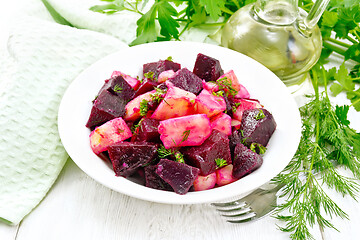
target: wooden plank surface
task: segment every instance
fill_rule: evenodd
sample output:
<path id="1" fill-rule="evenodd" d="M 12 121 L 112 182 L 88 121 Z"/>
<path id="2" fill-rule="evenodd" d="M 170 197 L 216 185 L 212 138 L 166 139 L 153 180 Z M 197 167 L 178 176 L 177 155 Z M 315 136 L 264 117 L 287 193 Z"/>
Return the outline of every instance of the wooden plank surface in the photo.
<path id="1" fill-rule="evenodd" d="M 153 203 L 129 197 L 113 191 L 95 182 L 82 172 L 73 162 L 69 160 L 55 185 L 47 196 L 35 210 L 22 221 L 16 239 L 21 240 L 35 239 L 39 240 L 44 239 L 215 239 L 239 239 L 239 237 L 245 237 L 249 239 L 289 239 L 289 235 L 278 230 L 275 224 L 281 224 L 270 216 L 255 222 L 238 225 L 226 223 L 213 207 L 207 204 L 193 205 L 170 205 Z M 326 239 L 349 239 L 360 231 L 356 226 L 360 223 L 360 218 L 357 213 L 360 209 L 360 204 L 345 198 L 340 205 L 349 213 L 352 221 L 337 220 L 336 225 L 340 227 L 341 233 L 326 230 Z M 9 240 L 15 239 L 16 233 L 16 227 L 6 228 L 3 225 L 0 229 L 0 239 Z M 316 239 L 322 239 L 319 230 L 314 227 L 313 232 Z"/>

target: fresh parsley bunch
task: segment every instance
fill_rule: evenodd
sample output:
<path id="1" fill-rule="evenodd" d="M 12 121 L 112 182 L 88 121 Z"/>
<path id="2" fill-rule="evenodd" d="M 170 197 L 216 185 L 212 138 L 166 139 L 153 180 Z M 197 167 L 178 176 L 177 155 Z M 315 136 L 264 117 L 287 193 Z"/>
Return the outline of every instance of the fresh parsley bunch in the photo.
<path id="1" fill-rule="evenodd" d="M 360 72 L 359 74 L 360 65 L 360 2 L 352 0 L 331 0 L 327 8 L 319 22 L 323 40 L 323 46 L 322 55 L 318 63 L 319 65 L 327 64 L 330 54 L 335 53 L 343 57 L 344 61 L 340 66 L 332 68 L 326 71 L 326 79 L 333 83 L 330 87 L 331 93 L 335 96 L 344 91 L 351 102 L 353 107 L 358 111 L 360 111 L 360 89 L 358 83 L 360 83 Z M 302 5 L 305 9 L 311 7 L 313 3 L 306 3 L 306 1 L 302 1 Z M 321 75 L 319 79 L 319 84 L 324 84 L 324 79 Z M 354 67 L 349 71 L 345 65 Z"/>
<path id="2" fill-rule="evenodd" d="M 237 10 L 247 4 L 256 1 L 254 0 L 233 0 L 229 1 L 223 0 L 155 0 L 148 11 L 142 12 L 141 8 L 149 2 L 148 0 L 141 1 L 141 0 L 132 1 L 120 0 L 101 0 L 109 3 L 106 4 L 93 6 L 89 10 L 109 14 L 113 14 L 124 10 L 131 11 L 138 13 L 142 16 L 137 20 L 137 38 L 129 45 L 134 45 L 157 41 L 164 41 L 174 39 L 178 40 L 182 33 L 192 27 L 205 25 L 210 26 L 224 24 L 227 19 Z M 218 24 L 217 22 L 221 16 L 224 20 Z M 208 23 L 210 19 L 214 23 Z"/>

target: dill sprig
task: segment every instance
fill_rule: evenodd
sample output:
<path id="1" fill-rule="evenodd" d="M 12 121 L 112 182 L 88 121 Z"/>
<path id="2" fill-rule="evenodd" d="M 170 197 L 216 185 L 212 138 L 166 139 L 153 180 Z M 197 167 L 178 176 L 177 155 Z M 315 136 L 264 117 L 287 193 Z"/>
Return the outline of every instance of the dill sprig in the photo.
<path id="1" fill-rule="evenodd" d="M 219 168 L 221 168 L 228 165 L 228 164 L 226 160 L 222 158 L 217 158 L 216 157 L 215 162 L 217 166 L 217 170 Z"/>
<path id="2" fill-rule="evenodd" d="M 281 231 L 291 232 L 291 239 L 313 239 L 308 227 L 317 224 L 322 231 L 325 227 L 337 229 L 327 218 L 331 218 L 336 216 L 344 219 L 348 219 L 348 215 L 329 197 L 323 189 L 324 184 L 342 194 L 343 195 L 348 195 L 355 199 L 359 190 L 359 184 L 355 181 L 360 179 L 360 134 L 349 126 L 350 122 L 346 119 L 349 106 L 333 106 L 330 101 L 328 96 L 326 82 L 324 91 L 320 93 L 318 85 L 318 74 L 325 78 L 325 72 L 324 68 L 316 67 L 311 70 L 313 85 L 315 90 L 315 94 L 308 103 L 300 108 L 300 112 L 302 119 L 302 135 L 298 149 L 295 155 L 283 172 L 272 180 L 276 182 L 285 184 L 283 191 L 282 197 L 286 197 L 287 200 L 277 208 L 277 218 L 286 222 L 285 227 L 280 227 Z M 340 174 L 335 166 L 340 165 L 350 170 L 353 174 L 354 178 L 348 178 Z M 279 214 L 286 209 L 291 214 L 287 215 Z M 320 173 L 320 178 L 315 177 L 316 173 Z"/>
<path id="3" fill-rule="evenodd" d="M 233 88 L 231 80 L 226 77 L 221 77 L 223 78 L 220 78 L 215 81 L 211 81 L 209 82 L 215 83 L 218 87 L 220 91 L 223 90 L 225 91 L 227 98 L 229 95 L 234 96 L 238 93 L 235 88 Z"/>
<path id="4" fill-rule="evenodd" d="M 176 161 L 181 163 L 185 163 L 184 157 L 182 153 L 177 150 L 179 149 L 167 149 L 163 146 L 165 145 L 159 145 L 161 146 L 157 149 L 158 157 L 160 158 L 164 158 L 171 157 L 175 158 Z"/>

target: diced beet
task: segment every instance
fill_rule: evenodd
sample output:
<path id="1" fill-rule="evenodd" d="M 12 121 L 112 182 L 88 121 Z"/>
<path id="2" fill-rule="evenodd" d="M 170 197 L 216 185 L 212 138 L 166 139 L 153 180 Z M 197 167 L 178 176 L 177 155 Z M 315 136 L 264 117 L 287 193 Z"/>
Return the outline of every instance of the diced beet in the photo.
<path id="1" fill-rule="evenodd" d="M 159 143 L 160 141 L 160 135 L 158 131 L 159 120 L 148 118 L 144 118 L 141 122 L 138 128 L 138 129 L 134 135 L 133 141 L 142 142 L 152 142 Z"/>
<path id="2" fill-rule="evenodd" d="M 202 79 L 186 68 L 181 68 L 183 69 L 178 70 L 173 76 L 168 79 L 168 81 L 172 82 L 175 86 L 185 90 L 193 93 L 197 95 L 202 89 Z"/>
<path id="3" fill-rule="evenodd" d="M 225 101 L 226 105 L 226 110 L 225 110 L 228 115 L 232 116 L 232 108 L 230 99 L 230 95 L 228 96 L 225 95 L 227 94 L 223 94 L 223 97 Z"/>
<path id="4" fill-rule="evenodd" d="M 231 153 L 232 159 L 234 158 L 234 152 L 235 146 L 239 143 L 241 143 L 241 134 L 238 130 L 234 129 L 232 132 L 232 133 L 229 137 L 229 145 Z"/>
<path id="5" fill-rule="evenodd" d="M 136 91 L 140 84 L 140 81 L 139 80 L 128 75 L 120 71 L 113 71 L 112 75 L 110 76 L 113 77 L 119 75 L 120 75 L 125 79 L 123 80 L 127 81 L 130 86 Z"/>
<path id="6" fill-rule="evenodd" d="M 158 84 L 159 83 L 146 79 L 144 79 L 142 83 L 140 85 L 136 92 L 134 97 L 136 97 L 152 90 L 154 90 L 154 89 Z"/>
<path id="7" fill-rule="evenodd" d="M 117 176 L 122 176 L 126 177 L 131 175 L 136 172 L 138 168 L 150 163 L 151 163 L 157 154 L 157 149 L 158 145 L 153 143 L 139 142 L 122 142 L 109 146 L 108 149 L 109 155 L 113 165 L 113 168 Z"/>
<path id="8" fill-rule="evenodd" d="M 197 56 L 194 67 L 193 72 L 195 74 L 202 79 L 206 81 L 216 81 L 223 73 L 220 63 L 217 59 L 207 56 L 203 54 L 199 53 Z"/>
<path id="9" fill-rule="evenodd" d="M 106 122 L 115 118 L 124 116 L 125 112 L 125 107 L 127 103 L 122 99 L 116 95 L 113 94 L 106 90 L 100 93 L 94 102 L 91 111 L 86 127 L 91 128 L 95 126 L 98 126 Z"/>
<path id="10" fill-rule="evenodd" d="M 211 134 L 205 141 L 202 145 L 198 146 L 184 148 L 181 153 L 183 153 L 187 163 L 192 166 L 196 167 L 200 169 L 201 175 L 205 176 L 216 171 L 217 166 L 215 160 L 219 158 L 225 159 L 229 165 L 232 162 L 231 157 L 229 145 L 229 140 L 227 135 L 217 130 L 213 130 Z"/>
<path id="11" fill-rule="evenodd" d="M 145 176 L 145 186 L 148 187 L 155 189 L 170 191 L 173 191 L 173 188 L 166 182 L 155 172 L 157 168 L 157 166 L 155 165 L 149 165 L 145 167 L 144 166 Z"/>
<path id="12" fill-rule="evenodd" d="M 103 124 L 105 122 L 115 118 L 124 116 L 125 112 L 125 107 L 129 100 L 131 100 L 134 96 L 135 92 L 133 89 L 121 75 L 119 75 L 106 80 L 104 84 L 100 90 L 97 97 L 94 101 L 93 105 L 86 127 L 90 127 L 89 128 Z"/>
<path id="13" fill-rule="evenodd" d="M 276 128 L 276 123 L 271 113 L 262 107 L 261 109 L 253 109 L 245 110 L 242 117 L 241 125 L 240 130 L 243 136 L 245 145 L 249 145 L 252 143 L 256 143 L 260 144 L 265 147 L 267 146 L 269 140 Z"/>
<path id="14" fill-rule="evenodd" d="M 154 73 L 153 77 L 156 78 L 157 78 L 160 73 L 164 71 L 171 70 L 172 70 L 175 72 L 181 68 L 181 65 L 172 61 L 166 60 L 159 60 L 158 62 L 154 62 L 148 63 L 143 65 L 143 74 L 150 72 L 152 72 Z"/>
<path id="15" fill-rule="evenodd" d="M 161 159 L 157 166 L 156 173 L 166 182 L 172 187 L 175 192 L 182 195 L 187 193 L 195 180 L 199 174 L 199 169 L 188 165 L 184 163 L 177 162 L 166 159 Z"/>
<path id="16" fill-rule="evenodd" d="M 133 98 L 135 93 L 134 89 L 131 86 L 121 75 L 117 75 L 113 77 L 103 86 L 108 85 L 107 90 L 112 93 L 120 97 L 125 102 L 127 102 Z"/>
<path id="17" fill-rule="evenodd" d="M 258 154 L 249 149 L 244 145 L 242 143 L 238 143 L 235 148 L 234 152 L 233 167 L 233 176 L 236 178 L 240 178 L 252 172 L 257 169 L 261 166 L 263 162 L 263 158 Z"/>

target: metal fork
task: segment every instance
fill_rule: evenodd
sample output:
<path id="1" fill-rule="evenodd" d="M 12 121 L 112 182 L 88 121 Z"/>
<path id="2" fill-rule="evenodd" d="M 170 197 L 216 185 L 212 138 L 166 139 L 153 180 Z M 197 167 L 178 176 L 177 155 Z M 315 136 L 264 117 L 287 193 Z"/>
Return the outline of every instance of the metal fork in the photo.
<path id="1" fill-rule="evenodd" d="M 262 188 L 265 184 L 244 197 L 231 202 L 221 203 L 212 203 L 211 205 L 215 206 L 218 211 L 222 213 L 221 216 L 227 217 L 227 222 L 234 223 L 242 223 L 260 219 L 274 212 L 277 205 L 277 193 L 287 184 L 283 183 L 279 183 L 270 189 L 264 189 Z M 337 168 L 340 165 L 336 162 L 332 162 L 333 167 Z M 314 174 L 315 176 L 320 174 L 320 172 L 315 172 Z M 301 177 L 305 177 L 304 173 Z"/>
<path id="2" fill-rule="evenodd" d="M 212 203 L 211 205 L 215 206 L 220 213 L 221 211 L 221 216 L 227 217 L 227 222 L 234 223 L 242 223 L 251 221 L 259 219 L 268 215 L 272 213 L 276 209 L 277 194 L 280 189 L 286 185 L 281 183 L 270 189 L 262 189 L 261 187 L 257 189 L 248 195 L 242 198 L 238 199 L 234 201 L 223 203 Z"/>

